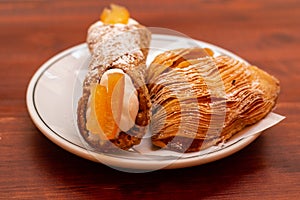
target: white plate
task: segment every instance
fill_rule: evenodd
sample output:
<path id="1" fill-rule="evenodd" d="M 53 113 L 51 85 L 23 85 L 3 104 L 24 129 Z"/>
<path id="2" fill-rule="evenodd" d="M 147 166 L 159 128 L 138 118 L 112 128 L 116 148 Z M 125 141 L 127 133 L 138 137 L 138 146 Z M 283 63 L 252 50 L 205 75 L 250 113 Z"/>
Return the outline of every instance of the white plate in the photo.
<path id="1" fill-rule="evenodd" d="M 30 115 L 35 124 L 45 136 L 59 146 L 70 152 L 79 156 L 96 162 L 100 162 L 115 168 L 133 172 L 148 171 L 164 168 L 180 168 L 198 165 L 214 161 L 230 155 L 242 149 L 256 139 L 260 133 L 238 140 L 230 145 L 212 152 L 206 153 L 202 155 L 178 158 L 176 157 L 144 156 L 136 153 L 112 154 L 101 154 L 86 150 L 86 144 L 78 132 L 76 121 L 76 110 L 77 102 L 82 93 L 81 85 L 86 72 L 90 56 L 86 44 L 82 44 L 66 50 L 56 55 L 41 66 L 32 78 L 28 87 L 27 94 L 27 104 Z M 189 47 L 197 45 L 210 48 L 217 54 L 224 54 L 245 62 L 243 59 L 219 47 L 203 42 L 176 36 L 153 34 L 152 38 L 151 47 L 147 63 L 151 62 L 155 55 L 167 49 L 172 49 L 185 47 Z"/>

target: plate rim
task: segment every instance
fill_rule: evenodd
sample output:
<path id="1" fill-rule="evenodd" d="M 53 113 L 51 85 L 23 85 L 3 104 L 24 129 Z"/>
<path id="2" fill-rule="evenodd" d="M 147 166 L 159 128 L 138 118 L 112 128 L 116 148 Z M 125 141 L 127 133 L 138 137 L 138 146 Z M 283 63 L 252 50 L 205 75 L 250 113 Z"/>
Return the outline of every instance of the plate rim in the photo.
<path id="1" fill-rule="evenodd" d="M 95 152 L 91 152 L 73 143 L 54 132 L 43 120 L 34 104 L 34 92 L 39 80 L 51 65 L 60 59 L 72 52 L 87 48 L 86 43 L 81 43 L 60 52 L 54 55 L 38 68 L 32 77 L 28 85 L 26 93 L 26 103 L 28 112 L 34 124 L 47 138 L 58 146 L 71 153 L 83 158 L 100 163 L 105 163 L 106 165 L 130 169 L 149 170 L 156 168 L 158 166 L 157 161 L 151 160 L 138 160 L 115 157 L 109 155 L 101 154 L 101 160 L 106 162 L 99 162 L 99 160 L 95 158 Z M 229 156 L 239 151 L 247 146 L 255 140 L 261 133 L 259 133 L 248 137 L 244 138 L 225 148 L 208 154 L 193 157 L 176 159 L 171 163 L 168 161 L 165 162 L 166 164 L 163 169 L 170 169 L 191 167 L 193 166 L 200 165 L 215 161 Z M 182 38 L 186 40 L 190 40 L 199 44 L 208 46 L 218 50 L 220 52 L 238 59 L 246 63 L 249 63 L 240 57 L 231 52 L 213 44 L 199 40 L 184 38 L 179 36 L 160 34 L 152 34 L 152 39 L 157 38 Z M 159 166 L 163 165 L 164 161 L 159 161 Z"/>

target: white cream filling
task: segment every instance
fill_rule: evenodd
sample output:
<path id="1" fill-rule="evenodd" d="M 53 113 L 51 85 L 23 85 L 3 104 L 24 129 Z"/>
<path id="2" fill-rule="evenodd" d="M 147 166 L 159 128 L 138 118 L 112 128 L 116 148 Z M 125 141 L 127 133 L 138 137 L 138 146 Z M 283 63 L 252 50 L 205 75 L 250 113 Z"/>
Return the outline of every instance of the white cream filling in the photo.
<path id="1" fill-rule="evenodd" d="M 118 23 L 114 24 L 107 24 L 110 25 L 119 27 L 131 25 L 135 25 L 139 24 L 137 21 L 131 18 L 130 17 L 127 24 Z M 93 24 L 92 24 L 91 28 L 101 26 L 105 25 L 104 24 L 103 22 L 99 20 L 100 21 L 98 21 Z"/>
<path id="2" fill-rule="evenodd" d="M 108 74 L 115 73 L 119 73 L 124 74 L 125 80 L 124 93 L 123 102 L 123 106 L 121 114 L 121 118 L 119 123 L 118 125 L 120 129 L 120 130 L 125 132 L 127 131 L 135 125 L 135 121 L 138 111 L 139 107 L 139 103 L 138 99 L 137 92 L 132 82 L 130 77 L 120 69 L 110 69 L 104 73 L 100 81 L 100 85 L 104 85 L 107 89 L 108 85 Z M 89 101 L 86 115 L 88 116 L 90 113 L 91 107 L 90 102 L 90 98 Z M 111 105 L 112 107 L 115 105 Z"/>

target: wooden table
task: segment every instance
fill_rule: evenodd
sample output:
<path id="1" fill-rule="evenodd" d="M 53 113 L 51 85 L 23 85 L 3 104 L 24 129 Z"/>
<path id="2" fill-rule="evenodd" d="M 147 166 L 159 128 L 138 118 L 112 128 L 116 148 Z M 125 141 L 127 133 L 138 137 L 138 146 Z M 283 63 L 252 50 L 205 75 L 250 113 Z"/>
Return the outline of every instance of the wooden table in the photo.
<path id="1" fill-rule="evenodd" d="M 250 145 L 232 156 L 205 165 L 182 169 L 154 171 L 150 173 L 134 174 L 121 172 L 101 164 L 92 162 L 76 156 L 57 146 L 46 138 L 34 125 L 27 111 L 25 99 L 26 88 L 33 74 L 45 61 L 62 50 L 85 41 L 87 27 L 96 20 L 104 6 L 108 5 L 110 1 L 80 1 L 14 0 L 10 1 L 0 1 L 0 140 L 0 199 L 174 199 L 299 199 L 300 193 L 300 127 L 299 123 L 300 115 L 300 56 L 300 0 L 258 0 L 252 1 L 234 0 L 230 1 L 220 0 L 196 0 L 186 1 L 178 0 L 128 1 L 121 3 L 130 9 L 132 16 L 147 26 L 173 29 L 194 38 L 215 44 L 232 51 L 277 77 L 281 82 L 281 92 L 277 105 L 276 112 L 287 117 L 283 122 L 269 129 Z"/>

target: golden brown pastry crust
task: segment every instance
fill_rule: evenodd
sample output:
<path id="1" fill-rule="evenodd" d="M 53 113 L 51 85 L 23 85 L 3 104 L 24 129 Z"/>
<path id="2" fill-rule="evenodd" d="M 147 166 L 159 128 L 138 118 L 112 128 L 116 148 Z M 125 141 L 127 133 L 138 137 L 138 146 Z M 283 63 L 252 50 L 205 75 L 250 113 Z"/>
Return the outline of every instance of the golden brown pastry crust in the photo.
<path id="1" fill-rule="evenodd" d="M 87 75 L 83 83 L 83 93 L 78 103 L 77 114 L 77 122 L 80 133 L 95 151 L 106 152 L 117 151 L 121 149 L 126 150 L 140 143 L 141 139 L 146 132 L 147 126 L 150 122 L 150 111 L 151 103 L 149 93 L 145 81 L 146 59 L 151 37 L 151 33 L 143 26 L 138 24 L 121 26 L 109 25 L 103 25 L 98 22 L 90 27 L 87 39 L 88 46 L 90 50 L 92 58 Z M 86 115 L 88 103 L 90 95 L 91 86 L 100 82 L 101 78 L 106 70 L 116 68 L 120 69 L 130 77 L 137 92 L 139 103 L 139 109 L 135 120 L 135 124 L 128 132 L 120 132 L 117 138 L 110 140 L 102 140 L 95 134 L 89 132 L 86 127 Z M 132 38 L 132 43 L 123 39 L 122 37 L 128 37 Z"/>
<path id="2" fill-rule="evenodd" d="M 224 55 L 216 57 L 207 56 L 203 50 L 199 48 L 192 48 L 188 49 L 179 49 L 165 52 L 157 56 L 148 69 L 147 80 L 151 99 L 153 104 L 152 111 L 152 119 L 150 128 L 152 132 L 152 143 L 157 146 L 181 152 L 194 152 L 227 140 L 233 135 L 247 126 L 255 123 L 263 118 L 271 111 L 275 104 L 279 91 L 279 83 L 277 79 L 260 69 Z"/>
<path id="3" fill-rule="evenodd" d="M 135 56 L 132 53 L 131 57 L 133 57 L 132 62 L 128 63 L 113 65 L 105 67 L 101 67 L 98 69 L 98 73 L 93 75 L 93 77 L 87 77 L 84 83 L 83 95 L 80 99 L 78 104 L 77 115 L 78 126 L 81 134 L 89 144 L 97 150 L 103 152 L 107 151 L 111 151 L 121 149 L 126 150 L 140 143 L 141 139 L 146 132 L 148 123 L 150 122 L 150 109 L 151 105 L 150 98 L 146 84 L 144 79 L 145 59 L 142 57 Z M 127 132 L 121 132 L 117 138 L 109 141 L 101 141 L 100 138 L 95 140 L 89 137 L 91 133 L 86 129 L 86 114 L 89 96 L 90 96 L 90 86 L 94 83 L 99 82 L 102 76 L 105 71 L 113 68 L 117 68 L 122 70 L 129 75 L 136 89 L 138 94 L 139 106 L 139 110 L 135 121 L 135 125 Z M 123 55 L 127 57 L 130 55 Z"/>

